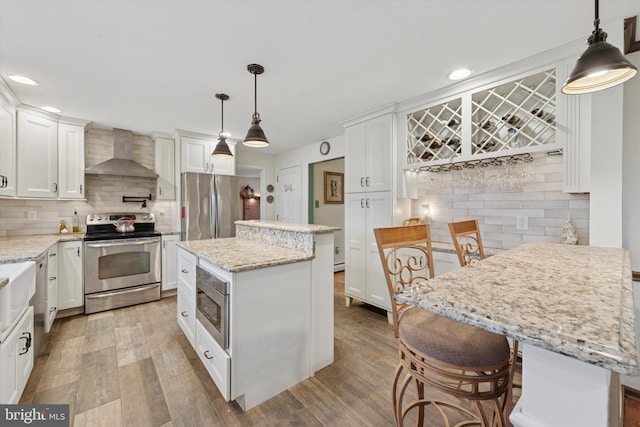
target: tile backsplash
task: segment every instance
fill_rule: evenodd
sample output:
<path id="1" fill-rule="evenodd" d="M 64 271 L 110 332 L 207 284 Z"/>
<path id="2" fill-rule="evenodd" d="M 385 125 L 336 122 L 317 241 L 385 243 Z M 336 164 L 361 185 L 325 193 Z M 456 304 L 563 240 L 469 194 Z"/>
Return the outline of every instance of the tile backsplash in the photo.
<path id="1" fill-rule="evenodd" d="M 562 157 L 537 154 L 531 163 L 471 169 L 436 173 L 420 172 L 418 178 L 418 198 L 411 202 L 412 217 L 422 217 L 422 205 L 428 204 L 431 214 L 431 231 L 433 241 L 452 242 L 448 227 L 448 222 L 475 218 L 479 220 L 484 246 L 498 248 L 511 248 L 527 242 L 560 242 L 564 224 L 569 214 L 577 230 L 578 244 L 589 245 L 589 194 L 567 194 L 562 191 Z M 528 218 L 528 230 L 517 230 L 517 220 L 519 216 Z"/>
<path id="2" fill-rule="evenodd" d="M 156 214 L 156 226 L 161 232 L 175 231 L 176 220 L 173 216 L 178 210 L 176 201 L 147 201 L 147 208 L 141 208 L 141 203 L 122 203 L 122 195 L 141 197 L 151 195 L 156 196 L 156 181 L 147 178 L 85 175 L 86 200 L 69 200 L 17 199 L 0 199 L 0 236 L 50 234 L 57 232 L 61 220 L 65 220 L 70 228 L 71 220 L 74 210 L 77 209 L 81 231 L 86 231 L 85 220 L 87 214 L 99 212 L 152 212 Z M 85 135 L 85 162 L 88 167 L 113 157 L 113 135 L 111 130 L 97 129 L 89 129 Z M 132 151 L 134 160 L 153 170 L 153 141 L 148 137 L 134 134 Z M 27 220 L 28 212 L 37 212 L 37 220 Z"/>

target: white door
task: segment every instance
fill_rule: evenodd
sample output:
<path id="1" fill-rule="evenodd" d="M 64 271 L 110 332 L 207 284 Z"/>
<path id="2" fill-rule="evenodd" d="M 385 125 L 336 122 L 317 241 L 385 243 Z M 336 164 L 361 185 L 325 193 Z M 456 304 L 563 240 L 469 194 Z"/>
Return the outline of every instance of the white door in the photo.
<path id="1" fill-rule="evenodd" d="M 294 223 L 300 223 L 302 197 L 301 188 L 301 170 L 300 165 L 286 168 L 279 169 L 277 179 L 278 183 L 277 198 L 277 217 L 278 221 Z"/>
<path id="2" fill-rule="evenodd" d="M 367 222 L 366 239 L 367 244 L 366 255 L 367 275 L 366 279 L 367 287 L 367 293 L 366 298 L 368 302 L 388 310 L 391 309 L 388 289 L 385 278 L 373 229 L 383 227 L 388 227 L 392 225 L 391 210 L 391 192 L 372 192 L 366 194 L 366 202 L 365 200 Z"/>
<path id="3" fill-rule="evenodd" d="M 345 295 L 363 300 L 366 298 L 366 237 L 367 233 L 366 212 L 366 193 L 347 193 L 345 199 Z"/>
<path id="4" fill-rule="evenodd" d="M 84 147 L 84 126 L 60 123 L 58 127 L 58 163 L 59 197 L 67 199 L 84 199 L 84 172 L 85 168 Z"/>
<path id="5" fill-rule="evenodd" d="M 63 310 L 71 308 L 80 307 L 84 304 L 83 275 L 82 267 L 83 251 L 83 246 L 81 241 L 71 241 L 67 242 L 62 242 L 58 244 L 58 306 L 59 310 Z"/>

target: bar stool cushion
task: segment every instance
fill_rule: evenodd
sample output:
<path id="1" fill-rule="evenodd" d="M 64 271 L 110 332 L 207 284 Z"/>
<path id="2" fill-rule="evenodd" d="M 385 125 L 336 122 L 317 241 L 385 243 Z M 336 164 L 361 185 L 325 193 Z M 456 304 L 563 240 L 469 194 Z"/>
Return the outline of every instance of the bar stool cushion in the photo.
<path id="1" fill-rule="evenodd" d="M 405 311 L 402 315 L 399 322 L 399 337 L 408 345 L 418 351 L 430 357 L 446 363 L 467 367 L 474 367 L 491 366 L 499 364 L 510 358 L 510 347 L 505 336 L 489 332 L 483 329 L 416 308 L 412 308 Z"/>

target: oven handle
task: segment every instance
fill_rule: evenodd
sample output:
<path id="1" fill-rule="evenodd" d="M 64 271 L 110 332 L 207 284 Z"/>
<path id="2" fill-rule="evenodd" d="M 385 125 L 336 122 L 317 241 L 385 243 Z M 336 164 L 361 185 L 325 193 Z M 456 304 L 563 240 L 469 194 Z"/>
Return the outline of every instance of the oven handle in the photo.
<path id="1" fill-rule="evenodd" d="M 129 293 L 134 293 L 143 291 L 157 287 L 161 285 L 157 284 L 152 284 L 143 286 L 128 290 L 119 290 L 112 292 L 96 294 L 97 295 L 86 295 L 86 299 L 97 299 L 110 297 L 115 295 L 119 295 Z"/>
<path id="2" fill-rule="evenodd" d="M 104 248 L 120 246 L 131 245 L 142 245 L 150 243 L 159 243 L 159 239 L 151 239 L 136 241 L 126 241 L 126 238 L 124 241 L 115 243 L 88 243 L 86 247 L 93 248 Z"/>

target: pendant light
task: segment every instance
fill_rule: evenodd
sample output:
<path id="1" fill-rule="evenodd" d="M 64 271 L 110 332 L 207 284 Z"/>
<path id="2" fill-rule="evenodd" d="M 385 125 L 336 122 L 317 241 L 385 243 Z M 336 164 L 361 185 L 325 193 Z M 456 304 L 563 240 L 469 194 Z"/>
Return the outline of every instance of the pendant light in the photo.
<path id="1" fill-rule="evenodd" d="M 216 94 L 215 97 L 221 100 L 221 110 L 222 114 L 221 119 L 221 130 L 219 134 L 218 142 L 214 150 L 211 155 L 213 157 L 223 158 L 234 157 L 226 141 L 226 137 L 224 131 L 224 101 L 229 99 L 229 96 L 225 94 Z"/>
<path id="2" fill-rule="evenodd" d="M 637 72 L 637 68 L 627 60 L 616 47 L 606 42 L 607 34 L 599 26 L 599 1 L 595 0 L 595 17 L 594 24 L 595 28 L 588 40 L 588 46 L 578 60 L 568 79 L 562 88 L 562 92 L 566 94 L 581 94 L 593 92 L 611 87 L 631 79 Z"/>
<path id="3" fill-rule="evenodd" d="M 257 75 L 264 73 L 264 68 L 258 64 L 249 64 L 247 68 L 250 73 L 254 75 L 254 98 L 255 106 L 254 113 L 252 117 L 251 125 L 245 138 L 243 144 L 250 147 L 259 148 L 269 146 L 269 142 L 266 137 L 265 134 L 260 125 L 261 120 L 258 112 L 257 111 Z"/>

